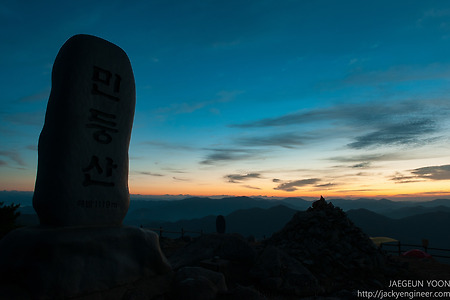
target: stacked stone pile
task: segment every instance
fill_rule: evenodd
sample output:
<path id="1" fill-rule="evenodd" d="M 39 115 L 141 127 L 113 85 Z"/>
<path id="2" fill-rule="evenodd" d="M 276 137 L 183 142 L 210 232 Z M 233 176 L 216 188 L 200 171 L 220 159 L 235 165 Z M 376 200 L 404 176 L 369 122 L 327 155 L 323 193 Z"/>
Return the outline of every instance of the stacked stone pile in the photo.
<path id="1" fill-rule="evenodd" d="M 281 231 L 277 232 L 267 241 L 268 245 L 275 246 L 282 251 L 299 262 L 311 272 L 325 292 L 331 292 L 344 289 L 352 290 L 364 288 L 375 288 L 384 286 L 387 277 L 393 271 L 384 255 L 375 246 L 368 236 L 352 223 L 341 209 L 326 201 L 322 198 L 312 204 L 314 205 L 306 211 L 297 212 Z"/>

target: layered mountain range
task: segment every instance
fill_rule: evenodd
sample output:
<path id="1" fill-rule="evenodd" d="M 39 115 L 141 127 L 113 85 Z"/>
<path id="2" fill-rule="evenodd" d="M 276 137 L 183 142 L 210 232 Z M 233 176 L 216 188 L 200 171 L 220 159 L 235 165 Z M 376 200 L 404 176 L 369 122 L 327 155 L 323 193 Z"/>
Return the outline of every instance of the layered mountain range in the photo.
<path id="1" fill-rule="evenodd" d="M 171 231 L 181 231 L 181 228 L 192 231 L 215 232 L 215 222 L 217 215 L 225 216 L 227 232 L 234 232 L 259 239 L 267 238 L 282 228 L 298 210 L 302 211 L 311 206 L 312 202 L 299 198 L 272 199 L 245 197 L 226 197 L 218 199 L 203 197 L 192 197 L 180 200 L 162 200 L 148 196 L 132 195 L 129 210 L 124 222 L 126 225 L 141 226 L 151 228 L 161 228 Z M 403 243 L 421 244 L 422 239 L 429 239 L 429 247 L 450 248 L 450 241 L 446 238 L 450 224 L 450 199 L 440 199 L 423 202 L 364 199 L 351 200 L 339 199 L 326 199 L 344 210 L 350 219 L 369 236 L 387 236 L 399 240 Z M 19 223 L 26 225 L 38 224 L 38 220 L 31 205 L 32 192 L 11 192 L 1 191 L 0 196 L 0 201 L 6 204 L 15 203 L 21 203 Z"/>

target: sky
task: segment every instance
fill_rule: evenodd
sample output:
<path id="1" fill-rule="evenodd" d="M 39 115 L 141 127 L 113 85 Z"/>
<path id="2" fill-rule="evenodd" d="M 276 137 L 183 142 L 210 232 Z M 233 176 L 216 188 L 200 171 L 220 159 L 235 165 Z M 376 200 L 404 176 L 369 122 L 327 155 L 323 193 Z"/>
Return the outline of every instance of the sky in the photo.
<path id="1" fill-rule="evenodd" d="M 37 165 L 37 141 L 44 122 L 45 111 L 51 88 L 51 69 L 59 49 L 69 37 L 81 33 L 95 35 L 120 46 L 130 58 L 136 82 L 136 109 L 130 146 L 129 190 L 133 194 L 158 195 L 222 195 L 292 197 L 340 197 L 431 198 L 450 197 L 450 3 L 446 1 L 263 1 L 185 1 L 41 1 L 1 0 L 0 8 L 0 190 L 33 191 Z"/>

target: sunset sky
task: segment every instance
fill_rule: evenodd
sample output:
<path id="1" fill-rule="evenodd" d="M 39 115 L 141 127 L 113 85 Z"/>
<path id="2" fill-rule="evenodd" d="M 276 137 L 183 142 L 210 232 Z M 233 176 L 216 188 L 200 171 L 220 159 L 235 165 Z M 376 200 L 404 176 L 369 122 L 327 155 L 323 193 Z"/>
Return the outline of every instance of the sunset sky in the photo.
<path id="1" fill-rule="evenodd" d="M 71 36 L 80 33 L 96 35 L 120 46 L 130 57 L 136 81 L 136 112 L 129 151 L 130 159 L 129 187 L 132 194 L 251 195 L 310 197 L 442 197 L 450 197 L 450 1 L 211 1 L 22 1 L 0 1 L 0 190 L 34 190 L 37 162 L 37 141 L 42 127 L 51 84 L 51 67 L 60 47 Z"/>

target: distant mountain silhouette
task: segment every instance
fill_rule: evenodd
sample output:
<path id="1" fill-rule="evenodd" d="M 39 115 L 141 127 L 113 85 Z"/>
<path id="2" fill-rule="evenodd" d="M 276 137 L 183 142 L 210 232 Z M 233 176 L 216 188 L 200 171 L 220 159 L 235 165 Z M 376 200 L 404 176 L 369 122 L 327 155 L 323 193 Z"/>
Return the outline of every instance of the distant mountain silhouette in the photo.
<path id="1" fill-rule="evenodd" d="M 127 215 L 125 219 L 126 223 L 135 225 L 148 222 L 148 220 L 163 221 L 175 221 L 183 219 L 187 219 L 200 218 L 209 215 L 226 215 L 234 211 L 241 209 L 246 209 L 255 207 L 264 208 L 269 208 L 280 204 L 282 202 L 270 200 L 264 200 L 259 198 L 241 197 L 230 197 L 218 199 L 195 197 L 182 200 L 170 201 L 132 201 Z"/>
<path id="2" fill-rule="evenodd" d="M 423 238 L 429 239 L 429 247 L 450 249 L 450 241 L 448 238 L 448 230 L 450 227 L 450 212 L 433 212 L 415 215 L 399 219 L 392 219 L 370 211 L 365 209 L 360 209 L 356 210 L 351 210 L 347 212 L 348 217 L 359 227 L 370 236 L 388 236 L 399 240 L 403 243 L 415 244 L 420 245 Z"/>
<path id="3" fill-rule="evenodd" d="M 191 197 L 179 200 L 182 195 L 174 196 L 162 196 L 130 195 L 131 199 L 129 213 L 132 220 L 136 215 L 145 215 L 158 220 L 169 220 L 173 221 L 185 218 L 193 218 L 205 216 L 209 214 L 226 214 L 239 209 L 243 209 L 255 207 L 266 208 L 282 204 L 288 207 L 300 210 L 304 210 L 310 207 L 312 202 L 296 197 L 291 197 L 279 200 L 254 197 L 226 197 L 219 199 L 213 199 L 206 197 Z M 430 201 L 394 201 L 386 199 L 375 199 L 361 198 L 356 200 L 336 199 L 326 199 L 345 211 L 362 208 L 366 209 L 391 217 L 398 218 L 411 215 L 416 213 L 413 209 L 409 213 L 405 210 L 403 211 L 399 210 L 403 208 L 422 206 L 424 209 L 433 207 L 444 206 L 450 208 L 450 199 L 438 199 Z M 24 213 L 34 213 L 32 206 L 32 200 L 33 192 L 11 191 L 0 191 L 0 201 L 8 205 L 12 203 L 21 204 L 20 211 Z M 417 208 L 417 213 L 431 212 L 436 210 L 422 211 Z M 156 209 L 160 212 L 154 214 L 150 212 Z M 139 211 L 141 210 L 149 210 L 145 213 Z"/>
<path id="4" fill-rule="evenodd" d="M 361 198 L 356 200 L 336 199 L 330 199 L 329 202 L 331 202 L 335 205 L 346 211 L 353 209 L 361 209 L 361 208 L 381 213 L 388 210 L 397 209 L 403 207 L 410 206 L 411 204 L 410 202 L 406 202 L 394 201 L 386 199 L 382 199 L 376 200 L 364 198 Z"/>
<path id="5" fill-rule="evenodd" d="M 257 208 L 244 209 L 235 211 L 225 216 L 226 226 L 226 233 L 239 233 L 246 237 L 253 236 L 259 239 L 263 238 L 264 236 L 269 237 L 275 232 L 279 230 L 290 220 L 297 210 L 292 209 L 283 205 L 279 205 L 267 209 Z M 202 218 L 198 218 L 190 220 L 181 220 L 174 222 L 156 222 L 154 221 L 143 223 L 144 227 L 153 228 L 157 228 L 161 227 L 166 230 L 175 231 L 179 232 L 182 228 L 186 230 L 198 231 L 202 230 L 206 233 L 216 232 L 215 224 L 216 220 L 216 215 L 211 215 Z M 169 235 L 172 236 L 178 236 L 181 234 Z"/>
<path id="6" fill-rule="evenodd" d="M 434 207 L 426 207 L 422 205 L 418 205 L 420 206 L 402 207 L 404 208 L 395 209 L 390 211 L 386 211 L 382 214 L 384 215 L 391 218 L 397 219 L 427 213 L 442 212 L 446 212 L 450 213 L 450 207 L 441 205 Z"/>
<path id="7" fill-rule="evenodd" d="M 7 205 L 14 203 L 17 204 L 21 204 L 21 206 L 32 206 L 32 201 L 33 193 L 35 192 L 23 191 L 0 191 L 0 202 L 4 202 Z"/>
<path id="8" fill-rule="evenodd" d="M 287 198 L 278 200 L 244 197 L 227 197 L 219 199 L 213 199 L 205 197 L 193 197 L 182 200 L 156 200 L 150 196 L 132 195 L 129 211 L 124 221 L 125 225 L 156 227 L 162 226 L 178 231 L 182 228 L 193 230 L 203 230 L 207 232 L 215 232 L 215 217 L 220 214 L 226 216 L 227 226 L 227 232 L 238 232 L 245 236 L 252 235 L 258 238 L 271 235 L 275 231 L 279 230 L 291 217 L 296 210 L 304 210 L 311 206 L 312 202 L 299 198 Z M 439 199 L 424 202 L 379 200 L 361 198 L 356 200 L 333 199 L 329 201 L 346 211 L 350 219 L 370 236 L 389 236 L 400 240 L 404 243 L 420 244 L 422 237 L 430 240 L 430 247 L 450 248 L 450 240 L 446 239 L 447 231 L 450 226 L 450 199 Z M 38 219 L 31 205 L 33 192 L 0 191 L 0 202 L 21 204 L 18 223 L 22 225 L 33 225 L 38 224 Z"/>
<path id="9" fill-rule="evenodd" d="M 450 226 L 450 212 L 439 212 L 420 214 L 400 219 L 392 219 L 365 209 L 356 209 L 347 212 L 348 217 L 369 236 L 388 236 L 399 240 L 403 243 L 415 244 L 420 245 L 423 237 L 430 241 L 430 247 L 442 248 L 446 248 L 450 249 L 450 241 L 447 237 L 447 231 Z M 244 209 L 235 211 L 225 216 L 227 232 L 231 233 L 235 232 L 247 236 L 252 235 L 259 239 L 263 238 L 264 236 L 269 237 L 275 232 L 281 229 L 293 216 L 296 210 L 283 205 L 279 205 L 267 209 L 257 208 Z M 157 228 L 162 227 L 167 230 L 179 231 L 183 228 L 187 230 L 210 232 L 215 232 L 215 221 L 216 215 L 210 215 L 205 217 L 188 220 L 181 220 L 174 222 L 166 222 L 148 221 L 143 223 L 144 227 Z"/>

